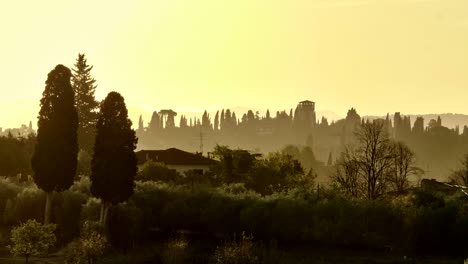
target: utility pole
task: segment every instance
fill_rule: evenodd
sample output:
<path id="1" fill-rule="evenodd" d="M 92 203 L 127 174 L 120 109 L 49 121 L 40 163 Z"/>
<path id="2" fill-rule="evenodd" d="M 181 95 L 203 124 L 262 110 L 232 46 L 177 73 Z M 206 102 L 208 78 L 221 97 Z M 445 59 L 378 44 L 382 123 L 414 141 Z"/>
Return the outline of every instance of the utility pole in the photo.
<path id="1" fill-rule="evenodd" d="M 202 126 L 200 126 L 200 131 L 199 136 L 200 142 L 199 149 L 200 147 L 200 152 L 203 156 L 203 139 Z"/>

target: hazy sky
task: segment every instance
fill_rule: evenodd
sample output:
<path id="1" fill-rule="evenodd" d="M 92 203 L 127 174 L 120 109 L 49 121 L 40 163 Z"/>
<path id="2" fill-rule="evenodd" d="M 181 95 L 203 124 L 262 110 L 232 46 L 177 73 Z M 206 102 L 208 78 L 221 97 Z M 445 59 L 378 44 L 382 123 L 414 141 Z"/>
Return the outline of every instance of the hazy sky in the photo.
<path id="1" fill-rule="evenodd" d="M 86 0 L 32 0 L 28 1 L 2 1 L 0 5 L 0 92 L 0 127 L 16 127 L 32 119 L 35 126 L 40 99 L 48 72 L 57 64 L 72 66 L 79 52 L 86 53 L 89 63 L 94 65 L 93 74 L 98 83 L 97 96 L 101 100 L 109 91 L 116 90 L 124 96 L 134 119 L 142 110 L 147 112 L 164 108 L 199 110 L 238 106 L 278 109 L 295 107 L 298 101 L 306 99 L 317 101 L 317 109 L 329 109 L 343 116 L 350 107 L 356 107 L 360 114 L 383 114 L 396 111 L 407 113 L 447 112 L 468 113 L 468 0 L 191 0 L 106 1 Z"/>

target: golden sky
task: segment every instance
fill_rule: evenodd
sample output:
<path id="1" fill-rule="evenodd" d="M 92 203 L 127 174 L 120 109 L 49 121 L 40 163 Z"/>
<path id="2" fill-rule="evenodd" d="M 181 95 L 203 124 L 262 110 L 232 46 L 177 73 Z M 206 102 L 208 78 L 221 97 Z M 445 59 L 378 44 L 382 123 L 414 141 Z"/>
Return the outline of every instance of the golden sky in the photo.
<path id="1" fill-rule="evenodd" d="M 35 126 L 41 96 L 48 73 L 57 64 L 72 66 L 79 52 L 86 53 L 89 63 L 95 66 L 92 73 L 98 83 L 97 96 L 100 100 L 110 91 L 119 91 L 125 98 L 133 120 L 141 113 L 164 108 L 201 110 L 240 106 L 267 109 L 293 108 L 299 100 L 309 99 L 317 102 L 317 109 L 331 110 L 343 116 L 349 108 L 356 107 L 359 113 L 384 115 L 388 112 L 418 113 L 447 112 L 468 113 L 468 0 L 185 0 L 134 0 L 130 1 L 84 0 L 0 1 L 0 92 L 0 127 L 16 127 L 32 119 Z"/>

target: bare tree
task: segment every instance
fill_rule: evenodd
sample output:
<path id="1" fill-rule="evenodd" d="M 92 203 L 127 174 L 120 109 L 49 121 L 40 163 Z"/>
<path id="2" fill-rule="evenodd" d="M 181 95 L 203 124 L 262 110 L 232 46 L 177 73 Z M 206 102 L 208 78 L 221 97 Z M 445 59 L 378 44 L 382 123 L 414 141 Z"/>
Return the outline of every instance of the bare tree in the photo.
<path id="1" fill-rule="evenodd" d="M 359 197 L 361 188 L 360 187 L 361 183 L 360 178 L 360 172 L 359 167 L 356 160 L 355 160 L 353 155 L 348 148 L 341 156 L 336 165 L 336 170 L 334 176 L 334 182 L 338 184 L 341 189 L 348 195 L 355 198 Z"/>
<path id="2" fill-rule="evenodd" d="M 392 169 L 388 176 L 388 180 L 394 191 L 401 195 L 408 188 L 409 184 L 408 178 L 413 175 L 420 175 L 423 171 L 415 165 L 415 157 L 414 153 L 404 142 L 399 141 L 397 142 L 392 142 L 391 151 L 393 152 L 392 159 L 393 160 Z"/>
<path id="3" fill-rule="evenodd" d="M 349 148 L 345 151 L 342 158 L 337 164 L 337 172 L 334 179 L 344 188 L 347 193 L 356 196 L 363 196 L 367 199 L 372 200 L 376 199 L 386 192 L 387 188 L 387 176 L 392 166 L 392 154 L 390 140 L 382 122 L 367 122 L 361 124 L 356 134 L 358 144 L 356 148 L 352 150 Z"/>
<path id="4" fill-rule="evenodd" d="M 450 177 L 450 181 L 453 183 L 465 186 L 468 186 L 468 153 L 466 153 L 461 163 L 461 167 L 454 171 Z"/>
<path id="5" fill-rule="evenodd" d="M 353 149 L 347 148 L 337 163 L 334 181 L 349 195 L 353 197 L 363 197 L 370 200 L 375 200 L 388 191 L 390 186 L 399 193 L 404 192 L 408 186 L 408 177 L 412 175 L 418 175 L 423 171 L 415 166 L 415 160 L 414 153 L 403 143 L 390 140 L 384 123 L 378 121 L 361 123 L 356 135 L 358 145 Z M 467 172 L 468 170 L 468 159 L 467 161 Z"/>
<path id="6" fill-rule="evenodd" d="M 355 154 L 362 174 L 363 174 L 365 188 L 366 198 L 370 200 L 376 199 L 385 192 L 387 187 L 386 176 L 391 168 L 392 166 L 392 154 L 389 136 L 384 128 L 384 123 L 378 122 L 366 123 L 362 124 L 356 135 L 360 145 Z"/>

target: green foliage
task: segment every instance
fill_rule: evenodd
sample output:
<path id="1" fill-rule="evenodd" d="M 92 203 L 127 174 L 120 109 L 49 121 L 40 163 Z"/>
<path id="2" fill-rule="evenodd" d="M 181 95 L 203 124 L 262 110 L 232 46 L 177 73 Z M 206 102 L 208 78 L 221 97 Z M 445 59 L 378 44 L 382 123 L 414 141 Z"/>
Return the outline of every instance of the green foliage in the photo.
<path id="1" fill-rule="evenodd" d="M 90 197 L 83 206 L 81 211 L 80 218 L 81 222 L 88 221 L 98 221 L 99 219 L 100 209 L 101 203 L 100 199 L 94 197 Z"/>
<path id="2" fill-rule="evenodd" d="M 26 176 L 32 174 L 31 159 L 34 148 L 36 141 L 36 136 L 32 134 L 25 138 L 16 138 L 11 136 L 5 137 L 4 136 L 0 137 L 0 176 L 16 176 L 17 174 L 21 174 Z"/>
<path id="3" fill-rule="evenodd" d="M 43 218 L 43 204 L 45 200 L 45 196 L 44 192 L 37 188 L 34 184 L 14 182 L 10 179 L 6 178 L 0 178 L 0 209 L 3 213 L 2 222 L 5 226 L 16 225 L 24 222 L 30 219 L 34 219 L 39 220 Z M 52 216 L 52 220 L 57 224 L 56 236 L 59 244 L 67 242 L 79 234 L 80 224 L 80 216 L 82 212 L 82 206 L 86 203 L 88 195 L 84 192 L 80 192 L 87 189 L 82 186 L 84 182 L 77 182 L 74 186 L 65 192 L 53 194 L 54 201 L 52 205 L 54 209 Z"/>
<path id="4" fill-rule="evenodd" d="M 92 172 L 90 177 L 92 182 L 91 189 L 92 194 L 106 202 L 114 204 L 125 201 L 133 194 L 134 178 L 137 172 L 137 160 L 134 152 L 137 142 L 135 135 L 135 131 L 131 128 L 131 124 L 123 97 L 118 92 L 110 92 L 101 105 L 97 126 L 97 131 L 92 162 Z"/>
<path id="5" fill-rule="evenodd" d="M 217 264 L 247 264 L 260 263 L 258 255 L 259 255 L 258 249 L 256 245 L 253 241 L 253 235 L 247 236 L 246 237 L 245 232 L 242 232 L 239 241 L 235 239 L 226 241 L 222 246 L 218 246 L 215 251 L 213 257 L 213 262 Z"/>
<path id="6" fill-rule="evenodd" d="M 317 175 L 311 168 L 306 175 L 300 162 L 291 155 L 290 152 L 299 151 L 296 147 L 292 147 L 281 152 L 276 152 L 270 153 L 266 158 L 259 158 L 259 155 L 253 154 L 245 150 L 232 150 L 225 146 L 217 145 L 212 155 L 221 162 L 213 166 L 212 171 L 213 175 L 221 177 L 213 177 L 213 182 L 220 184 L 243 183 L 246 188 L 265 195 L 288 190 L 297 186 L 302 186 L 308 188 L 314 187 L 314 181 Z"/>
<path id="7" fill-rule="evenodd" d="M 90 174 L 91 168 L 91 164 L 92 156 L 86 151 L 82 149 L 81 149 L 78 154 L 77 174 L 81 176 L 89 176 Z"/>
<path id="8" fill-rule="evenodd" d="M 28 220 L 29 219 L 33 219 L 40 220 L 43 216 L 44 212 L 43 207 L 45 200 L 45 194 L 41 190 L 34 186 L 31 186 L 24 188 L 17 194 L 16 199 L 12 200 L 12 206 L 14 209 L 13 214 L 7 219 L 8 223 L 18 224 Z"/>
<path id="9" fill-rule="evenodd" d="M 258 239 L 264 241 L 275 239 L 283 243 L 297 243 L 301 244 L 318 243 L 332 247 L 356 247 L 385 250 L 389 248 L 395 251 L 410 250 L 423 239 L 429 241 L 435 237 L 442 239 L 438 248 L 431 247 L 431 253 L 456 252 L 464 252 L 463 245 L 468 246 L 461 238 L 468 234 L 468 228 L 464 227 L 468 220 L 468 214 L 459 206 L 447 209 L 446 205 L 434 214 L 429 207 L 417 207 L 407 203 L 380 201 L 350 200 L 331 191 L 323 190 L 319 194 L 299 188 L 264 196 L 244 190 L 240 184 L 228 185 L 216 188 L 177 186 L 153 182 L 137 182 L 135 193 L 127 203 L 120 206 L 132 211 L 121 215 L 133 216 L 131 220 L 127 218 L 127 222 L 122 222 L 116 230 L 129 226 L 134 229 L 135 225 L 143 230 L 155 228 L 164 232 L 171 232 L 175 230 L 187 230 L 212 234 L 239 234 L 244 230 L 252 234 Z M 125 233 L 137 241 L 145 238 L 144 232 Z M 459 230 L 459 233 L 442 231 L 448 235 L 442 236 L 428 229 L 441 230 Z M 449 229 L 442 226 L 443 223 L 451 225 Z M 431 221 L 435 221 L 432 225 L 423 224 Z M 422 228 L 415 228 L 416 224 Z M 426 217 L 431 217 L 430 221 Z"/>
<path id="10" fill-rule="evenodd" d="M 417 207 L 439 208 L 445 206 L 445 200 L 442 194 L 440 193 L 430 191 L 422 190 L 416 190 L 412 199 L 413 204 Z"/>
<path id="11" fill-rule="evenodd" d="M 34 173 L 33 177 L 37 185 L 46 192 L 67 190 L 73 183 L 76 171 L 77 163 L 78 146 L 77 139 L 78 117 L 74 102 L 74 94 L 70 82 L 71 73 L 69 69 L 62 65 L 58 65 L 49 73 L 41 103 L 41 108 L 39 113 L 38 122 L 37 141 L 31 162 Z"/>
<path id="12" fill-rule="evenodd" d="M 450 177 L 450 180 L 452 183 L 464 186 L 468 186 L 468 153 L 466 154 L 465 154 L 458 168 L 454 171 Z"/>
<path id="13" fill-rule="evenodd" d="M 54 233 L 56 227 L 54 224 L 44 225 L 39 223 L 34 220 L 29 220 L 19 226 L 13 228 L 11 232 L 11 237 L 12 245 L 8 247 L 13 255 L 18 256 L 24 256 L 26 259 L 26 263 L 30 256 L 42 256 L 47 254 L 49 250 L 53 247 L 56 241 Z"/>
<path id="14" fill-rule="evenodd" d="M 157 181 L 177 183 L 181 182 L 181 175 L 175 171 L 170 169 L 162 163 L 151 161 L 147 161 L 140 167 L 138 172 L 136 176 L 136 180 L 145 181 Z"/>
<path id="15" fill-rule="evenodd" d="M 248 172 L 251 171 L 255 163 L 256 156 L 245 150 L 240 149 L 232 150 L 226 146 L 217 145 L 214 149 L 213 156 L 218 159 L 220 163 L 212 168 L 215 173 L 222 176 L 223 182 L 228 183 L 244 182 L 247 177 Z"/>
<path id="16" fill-rule="evenodd" d="M 171 237 L 167 242 L 161 257 L 162 257 L 162 262 L 165 264 L 189 263 L 189 258 L 188 258 L 190 254 L 189 249 L 189 245 L 188 240 L 183 237 Z"/>
<path id="17" fill-rule="evenodd" d="M 141 209 L 134 205 L 122 204 L 111 206 L 107 223 L 107 229 L 108 233 L 109 241 L 114 247 L 125 250 L 132 246 L 138 239 L 144 237 L 147 233 L 148 230 L 146 229 L 147 225 L 143 225 L 144 221 Z"/>
<path id="18" fill-rule="evenodd" d="M 66 261 L 67 264 L 78 264 L 85 263 L 89 264 L 96 263 L 97 259 L 104 255 L 105 251 L 109 248 L 109 244 L 107 239 L 103 232 L 103 227 L 99 223 L 95 222 L 86 221 L 83 225 L 80 237 L 76 240 L 70 243 L 67 248 Z"/>
<path id="19" fill-rule="evenodd" d="M 52 216 L 53 222 L 57 224 L 57 238 L 59 243 L 62 244 L 67 242 L 79 235 L 80 229 L 80 213 L 82 209 L 83 205 L 86 201 L 86 196 L 81 193 L 68 190 L 61 193 L 55 193 L 54 197 L 53 206 L 54 210 Z"/>
<path id="20" fill-rule="evenodd" d="M 273 153 L 270 153 L 267 158 L 257 161 L 253 170 L 250 174 L 250 178 L 247 182 L 246 187 L 254 190 L 263 195 L 270 194 L 287 190 L 297 186 L 300 181 L 305 178 L 304 175 L 304 171 L 300 163 L 289 155 L 277 152 Z M 312 175 L 309 175 L 312 182 L 313 180 Z"/>

